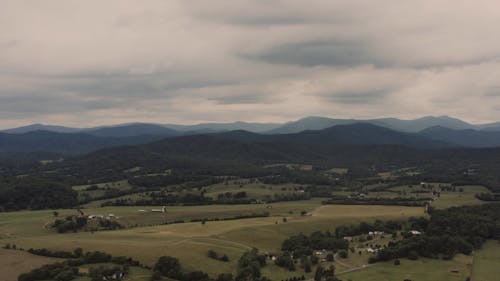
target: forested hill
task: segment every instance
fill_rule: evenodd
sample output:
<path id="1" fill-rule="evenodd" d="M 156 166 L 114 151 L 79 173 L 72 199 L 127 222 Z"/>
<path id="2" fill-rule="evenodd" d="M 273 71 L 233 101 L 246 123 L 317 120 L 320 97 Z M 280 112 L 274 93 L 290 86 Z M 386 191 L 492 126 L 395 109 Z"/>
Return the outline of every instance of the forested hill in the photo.
<path id="1" fill-rule="evenodd" d="M 468 149 L 456 147 L 442 148 L 447 144 L 437 141 L 431 141 L 413 134 L 400 133 L 372 125 L 358 124 L 346 126 L 339 126 L 319 131 L 308 131 L 297 134 L 279 135 L 263 135 L 240 131 L 215 134 L 185 136 L 167 139 L 147 144 L 104 149 L 87 155 L 71 158 L 57 165 L 69 174 L 77 173 L 81 176 L 88 177 L 92 176 L 107 177 L 113 175 L 119 178 L 124 176 L 123 171 L 140 166 L 144 171 L 155 172 L 173 168 L 182 168 L 206 172 L 229 173 L 239 173 L 243 170 L 248 171 L 273 163 L 311 163 L 324 166 L 359 167 L 366 169 L 376 168 L 382 170 L 394 167 L 407 167 L 411 166 L 428 167 L 435 169 L 452 169 L 458 173 L 472 165 L 495 166 L 500 160 L 495 156 L 500 154 L 500 149 Z"/>
<path id="2" fill-rule="evenodd" d="M 145 135 L 129 137 L 99 137 L 83 133 L 59 133 L 44 131 L 34 131 L 21 134 L 14 134 L 0 133 L 0 153 L 5 154 L 36 152 L 47 152 L 69 154 L 77 154 L 86 153 L 108 147 L 133 144 L 138 144 L 150 142 L 163 138 L 163 136 L 155 135 Z"/>

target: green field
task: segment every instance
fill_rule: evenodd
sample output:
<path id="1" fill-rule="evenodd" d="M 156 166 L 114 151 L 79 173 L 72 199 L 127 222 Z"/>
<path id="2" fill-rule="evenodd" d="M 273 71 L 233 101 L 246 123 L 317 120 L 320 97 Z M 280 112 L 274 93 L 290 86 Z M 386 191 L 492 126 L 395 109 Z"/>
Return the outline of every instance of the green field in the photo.
<path id="1" fill-rule="evenodd" d="M 498 280 L 500 276 L 500 243 L 497 241 L 489 241 L 483 245 L 482 249 L 475 251 L 474 255 L 474 259 L 472 273 L 472 281 L 481 281 Z"/>
<path id="2" fill-rule="evenodd" d="M 168 208 L 167 216 L 206 216 L 210 213 L 220 215 L 225 214 L 240 213 L 244 210 L 267 210 L 271 212 L 271 217 L 256 218 L 227 221 L 210 221 L 204 225 L 200 223 L 190 223 L 131 228 L 117 231 L 81 232 L 77 233 L 57 234 L 50 229 L 44 228 L 44 224 L 53 219 L 51 211 L 16 212 L 0 214 L 2 243 L 14 243 L 23 248 L 45 248 L 61 250 L 72 250 L 77 247 L 81 247 L 85 250 L 101 250 L 116 255 L 130 256 L 152 266 L 159 256 L 169 255 L 178 257 L 186 270 L 203 270 L 213 275 L 223 272 L 234 272 L 237 260 L 243 252 L 255 246 L 264 252 L 278 252 L 282 241 L 291 235 L 301 232 L 308 233 L 317 230 L 332 230 L 338 225 L 378 219 L 404 219 L 410 216 L 424 215 L 423 208 L 415 208 L 392 206 L 320 206 L 320 200 L 305 201 L 289 202 L 272 204 L 272 208 L 268 209 L 263 205 L 251 205 L 176 207 Z M 137 213 L 138 207 L 114 207 L 94 210 L 103 213 L 112 212 L 118 216 L 125 216 Z M 209 249 L 229 256 L 230 262 L 226 263 L 210 259 L 206 255 Z M 301 210 L 312 211 L 312 216 L 300 216 Z M 296 276 L 297 273 L 282 271 L 289 276 Z M 61 214 L 74 210 L 60 210 Z M 287 217 L 287 222 L 283 222 L 283 217 Z"/>
<path id="3" fill-rule="evenodd" d="M 237 180 L 235 181 L 230 181 L 226 183 L 221 183 L 209 186 L 204 189 L 206 192 L 206 196 L 216 199 L 218 194 L 229 192 L 233 193 L 242 192 L 246 192 L 248 198 L 259 200 L 267 200 L 271 199 L 276 195 L 297 194 L 301 192 L 297 189 L 303 185 L 296 184 L 281 184 L 275 185 L 265 184 L 257 182 L 250 182 L 247 180 Z"/>
<path id="4" fill-rule="evenodd" d="M 432 206 L 441 209 L 452 207 L 467 205 L 474 205 L 483 204 L 484 202 L 476 198 L 474 194 L 481 193 L 487 193 L 490 191 L 482 186 L 460 186 L 459 188 L 463 188 L 463 192 L 452 192 L 446 191 L 441 193 L 441 195 L 437 200 L 432 203 Z"/>
<path id="5" fill-rule="evenodd" d="M 87 251 L 100 250 L 116 255 L 130 256 L 148 265 L 153 265 L 159 256 L 168 255 L 179 258 L 185 271 L 202 270 L 214 276 L 222 272 L 235 273 L 237 259 L 246 251 L 254 247 L 265 253 L 278 254 L 283 240 L 301 232 L 307 234 L 317 230 L 333 231 L 336 226 L 380 219 L 404 220 L 412 216 L 425 216 L 423 207 L 344 205 L 321 205 L 321 197 L 309 200 L 273 203 L 269 204 L 183 206 L 169 206 L 166 213 L 150 212 L 160 206 L 94 207 L 90 203 L 83 211 L 86 215 L 97 214 L 114 214 L 125 228 L 121 230 L 58 234 L 49 227 L 55 218 L 52 210 L 0 213 L 0 244 L 15 243 L 19 248 L 44 248 L 69 251 L 79 247 Z M 468 257 L 460 256 L 451 261 L 421 259 L 417 261 L 403 260 L 401 266 L 395 266 L 391 263 L 378 263 L 373 266 L 366 266 L 369 255 L 362 243 L 352 244 L 356 249 L 347 259 L 337 260 L 333 263 L 343 280 L 361 281 L 372 280 L 402 280 L 409 277 L 413 280 L 464 280 L 470 273 L 472 263 Z M 298 192 L 298 185 L 291 184 L 267 186 L 260 183 L 236 182 L 205 187 L 208 196 L 216 197 L 219 193 L 246 191 L 250 197 L 265 198 L 272 195 Z M 442 191 L 441 196 L 431 204 L 438 208 L 482 203 L 473 195 L 487 190 L 480 186 L 463 186 L 463 192 Z M 494 264 L 497 245 L 487 244 L 483 250 L 478 251 L 474 263 L 474 280 L 489 280 L 490 276 L 496 276 Z M 270 260 L 269 265 L 263 268 L 263 274 L 275 281 L 303 275 L 303 270 L 292 272 L 274 266 Z M 268 217 L 218 221 L 211 220 L 229 218 L 242 215 L 260 214 L 268 212 Z M 209 249 L 228 256 L 230 262 L 223 262 L 206 257 Z M 150 272 L 141 272 L 141 268 L 133 269 L 139 273 L 130 274 L 130 281 L 148 280 Z M 390 189 L 406 194 L 415 195 L 410 191 L 421 190 L 421 186 L 398 186 Z M 58 210 L 59 217 L 72 214 L 78 214 L 76 210 Z M 386 244 L 391 238 L 378 238 L 370 243 Z M 368 192 L 381 196 L 385 194 L 394 196 L 395 192 Z M 205 224 L 189 221 L 209 219 Z M 451 273 L 449 269 L 459 269 L 459 273 Z M 186 223 L 165 224 L 181 220 Z M 85 187 L 74 187 L 81 191 Z M 416 195 L 427 196 L 426 192 Z M 126 183 L 119 183 L 126 189 Z M 305 274 L 309 279 L 312 274 Z M 304 211 L 309 215 L 303 216 Z"/>
<path id="6" fill-rule="evenodd" d="M 339 278 L 345 281 L 401 281 L 405 279 L 420 281 L 463 281 L 470 276 L 472 257 L 460 255 L 457 255 L 454 260 L 448 261 L 433 259 L 420 259 L 415 261 L 411 261 L 406 259 L 401 260 L 401 265 L 397 266 L 390 262 L 385 262 L 367 266 L 351 272 L 343 273 L 339 273 Z M 455 270 L 458 272 L 451 272 Z"/>

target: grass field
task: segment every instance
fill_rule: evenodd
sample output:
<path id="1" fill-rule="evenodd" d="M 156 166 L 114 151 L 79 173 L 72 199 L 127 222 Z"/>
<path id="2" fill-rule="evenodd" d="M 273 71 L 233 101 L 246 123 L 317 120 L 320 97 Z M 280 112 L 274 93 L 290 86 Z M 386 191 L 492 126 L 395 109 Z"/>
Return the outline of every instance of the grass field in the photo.
<path id="1" fill-rule="evenodd" d="M 296 189 L 303 185 L 295 184 L 286 184 L 272 185 L 260 183 L 251 183 L 246 180 L 238 180 L 234 181 L 230 181 L 226 184 L 227 183 L 221 183 L 209 186 L 205 188 L 206 196 L 216 199 L 218 194 L 229 192 L 233 193 L 242 192 L 246 192 L 248 198 L 256 199 L 259 200 L 272 199 L 275 194 L 277 195 L 296 194 L 300 192 Z"/>
<path id="2" fill-rule="evenodd" d="M 267 210 L 271 212 L 270 217 L 208 222 L 204 225 L 200 223 L 188 223 L 135 228 L 116 231 L 100 231 L 92 234 L 88 232 L 57 234 L 43 227 L 44 223 L 53 219 L 50 211 L 21 212 L 0 214 L 0 221 L 4 222 L 0 227 L 1 243 L 15 243 L 20 247 L 46 248 L 64 250 L 72 250 L 77 247 L 81 247 L 85 250 L 101 250 L 117 255 L 131 256 L 151 266 L 159 256 L 170 255 L 178 257 L 186 270 L 202 270 L 214 275 L 221 272 L 234 272 L 237 260 L 245 250 L 256 247 L 265 252 L 278 252 L 283 240 L 290 236 L 301 232 L 308 233 L 317 230 L 332 230 L 338 225 L 378 219 L 402 219 L 412 216 L 424 215 L 423 208 L 415 208 L 391 206 L 338 206 L 334 205 L 320 206 L 320 200 L 275 203 L 270 210 L 263 205 L 252 205 L 177 207 L 169 208 L 167 216 L 183 216 L 233 213 L 240 213 L 244 210 Z M 119 216 L 136 213 L 138 207 L 113 207 L 94 210 L 103 213 L 112 212 Z M 209 249 L 229 256 L 230 262 L 226 263 L 210 259 L 206 256 Z M 313 211 L 312 216 L 300 216 L 300 210 Z M 61 214 L 74 211 L 61 210 Z M 283 217 L 287 217 L 287 222 L 283 222 Z M 290 273 L 293 277 L 298 273 Z"/>
<path id="3" fill-rule="evenodd" d="M 481 281 L 498 280 L 500 277 L 500 243 L 497 241 L 489 241 L 484 244 L 481 250 L 475 251 L 474 256 L 474 260 L 472 272 L 472 281 Z"/>
<path id="4" fill-rule="evenodd" d="M 17 277 L 22 273 L 28 272 L 43 265 L 60 261 L 60 259 L 51 258 L 36 256 L 23 251 L 13 250 L 0 249 L 0 280 L 5 281 L 17 281 Z"/>
<path id="5" fill-rule="evenodd" d="M 72 250 L 78 246 L 87 251 L 100 250 L 116 255 L 130 256 L 152 266 L 159 256 L 166 255 L 178 257 L 186 270 L 201 270 L 213 275 L 223 272 L 235 273 L 236 263 L 243 252 L 255 247 L 263 252 L 278 253 L 283 240 L 298 233 L 310 233 L 317 230 L 328 230 L 333 231 L 336 226 L 380 219 L 402 220 L 412 216 L 425 216 L 423 208 L 415 207 L 346 205 L 321 205 L 322 198 L 308 200 L 267 204 L 188 206 L 167 207 L 167 213 L 154 213 L 149 211 L 160 207 L 145 206 L 90 208 L 82 209 L 87 214 L 115 214 L 123 225 L 136 227 L 115 231 L 81 232 L 77 233 L 57 234 L 47 226 L 55 219 L 51 210 L 0 213 L 0 244 L 15 243 L 18 247 L 29 248 L 48 248 L 54 250 Z M 471 261 L 461 256 L 453 261 L 432 260 L 402 261 L 402 265 L 397 267 L 390 263 L 381 263 L 355 271 L 342 274 L 341 278 L 346 281 L 399 280 L 409 277 L 413 280 L 465 280 L 469 273 Z M 206 193 L 214 197 L 219 193 L 247 190 L 252 196 L 264 196 L 280 192 L 295 192 L 296 185 L 275 186 L 270 188 L 254 183 L 236 183 L 210 186 Z M 440 198 L 432 203 L 435 207 L 439 208 L 482 203 L 473 196 L 479 192 L 485 192 L 486 188 L 479 186 L 464 186 L 462 192 L 442 192 Z M 489 280 L 490 276 L 496 276 L 495 268 L 490 261 L 498 249 L 492 250 L 489 243 L 484 250 L 478 252 L 474 267 L 475 280 Z M 338 272 L 344 272 L 364 265 L 369 255 L 353 253 L 346 259 L 335 263 Z M 274 280 L 279 280 L 301 276 L 304 271 L 290 272 L 272 265 L 263 268 L 263 274 Z M 229 218 L 240 215 L 261 213 L 269 212 L 269 217 L 264 217 L 223 221 L 209 221 L 205 224 L 189 221 L 195 219 Z M 211 249 L 220 254 L 226 254 L 231 261 L 223 262 L 208 258 L 207 253 Z M 148 279 L 148 273 L 133 274 L 131 281 L 142 281 Z M 407 193 L 420 187 L 399 186 L 393 189 Z M 57 210 L 60 216 L 71 214 L 77 214 L 76 210 Z M 162 224 L 182 219 L 187 223 L 163 225 Z M 460 273 L 449 273 L 450 268 L 460 268 Z M 308 212 L 312 215 L 300 216 L 302 211 Z"/>
<path id="6" fill-rule="evenodd" d="M 476 198 L 475 194 L 484 192 L 488 194 L 489 190 L 482 186 L 460 186 L 459 188 L 463 188 L 463 192 L 452 192 L 446 191 L 441 193 L 441 195 L 437 200 L 432 203 L 432 206 L 441 209 L 458 206 L 469 205 L 474 205 L 483 204 L 484 202 Z"/>
<path id="7" fill-rule="evenodd" d="M 418 281 L 463 281 L 470 276 L 472 257 L 460 255 L 457 255 L 455 259 L 450 261 L 430 259 L 421 259 L 414 261 L 407 260 L 405 259 L 401 260 L 401 265 L 397 266 L 390 262 L 378 263 L 349 273 L 339 274 L 339 278 L 345 281 L 401 281 L 406 279 Z M 450 272 L 453 270 L 458 270 L 458 273 Z"/>

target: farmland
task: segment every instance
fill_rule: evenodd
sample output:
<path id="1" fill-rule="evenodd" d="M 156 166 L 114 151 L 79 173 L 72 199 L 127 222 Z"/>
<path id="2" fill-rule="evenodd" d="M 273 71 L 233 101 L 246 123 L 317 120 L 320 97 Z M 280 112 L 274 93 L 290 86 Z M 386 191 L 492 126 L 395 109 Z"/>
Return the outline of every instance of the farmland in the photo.
<path id="1" fill-rule="evenodd" d="M 120 206 L 98 207 L 91 203 L 83 211 L 86 215 L 113 214 L 125 228 L 121 230 L 58 234 L 49 226 L 56 217 L 53 210 L 9 212 L 0 214 L 0 242 L 4 244 L 16 244 L 18 248 L 43 248 L 68 251 L 80 247 L 87 251 L 101 250 L 118 256 L 123 255 L 132 257 L 151 267 L 159 256 L 167 255 L 178 257 L 186 271 L 201 270 L 215 276 L 222 272 L 235 273 L 238 258 L 246 251 L 257 247 L 261 252 L 271 254 L 280 252 L 282 242 L 290 236 L 299 233 L 307 234 L 316 231 L 334 231 L 335 227 L 341 225 L 351 225 L 364 221 L 368 222 L 378 220 L 404 220 L 410 217 L 426 216 L 424 207 L 383 206 L 371 205 L 322 205 L 322 197 L 308 200 L 259 204 L 228 205 L 168 206 L 166 212 L 151 212 L 152 209 L 161 209 L 161 206 Z M 465 258 L 449 261 L 422 260 L 416 261 L 404 261 L 398 268 L 390 263 L 380 263 L 373 266 L 366 266 L 370 256 L 360 244 L 360 254 L 353 254 L 344 260 L 339 260 L 332 263 L 347 280 L 379 280 L 389 273 L 396 278 L 408 276 L 426 279 L 437 274 L 446 280 L 455 280 L 456 274 L 450 274 L 446 270 L 432 273 L 418 268 L 445 268 L 460 267 L 463 274 L 471 270 Z M 275 193 L 283 194 L 296 192 L 300 186 L 291 184 L 266 186 L 261 184 L 233 182 L 228 184 L 216 184 L 206 188 L 206 195 L 215 197 L 220 193 L 245 191 L 249 196 L 263 199 Z M 443 190 L 438 198 L 431 204 L 439 209 L 454 205 L 465 205 L 481 203 L 473 195 L 486 190 L 480 186 L 463 186 L 460 192 Z M 279 280 L 298 276 L 299 272 L 291 272 L 271 264 L 263 269 L 263 274 L 274 280 Z M 422 187 L 399 186 L 391 188 L 388 192 L 368 192 L 379 196 L 390 196 L 395 193 L 410 194 Z M 206 257 L 209 249 L 225 255 L 229 258 L 229 262 L 223 262 Z M 79 214 L 73 209 L 56 210 L 58 217 Z M 142 273 L 133 278 L 142 281 L 149 272 Z M 380 239 L 373 242 L 387 243 L 387 239 Z M 87 187 L 74 187 L 80 191 L 86 191 Z M 232 219 L 243 215 L 250 216 L 244 219 Z M 124 188 L 129 188 L 123 181 L 120 185 Z M 250 217 L 260 214 L 267 214 L 262 217 Z M 107 186 L 118 186 L 115 182 Z M 307 277 L 312 275 L 303 272 Z M 106 185 L 99 185 L 100 189 Z"/>
<path id="2" fill-rule="evenodd" d="M 474 205 L 485 203 L 476 198 L 476 193 L 489 193 L 484 186 L 453 186 L 447 183 L 397 184 L 398 173 L 384 174 L 374 179 L 370 178 L 364 179 L 374 183 L 344 182 L 338 185 L 339 177 L 345 177 L 350 170 L 340 168 L 325 170 L 326 180 L 332 182 L 332 186 L 293 183 L 274 178 L 256 178 L 218 177 L 206 185 L 191 182 L 179 185 L 157 186 L 137 186 L 126 180 L 72 186 L 82 204 L 80 209 L 35 210 L 0 213 L 0 244 L 15 244 L 17 248 L 34 249 L 46 248 L 54 251 L 72 251 L 76 248 L 81 248 L 85 251 L 103 251 L 112 255 L 132 257 L 147 266 L 153 266 L 160 256 L 172 256 L 179 259 L 185 272 L 200 270 L 214 277 L 221 273 L 237 274 L 238 261 L 245 252 L 255 248 L 268 257 L 267 266 L 262 268 L 262 274 L 272 280 L 282 280 L 303 276 L 313 278 L 316 264 L 311 272 L 305 272 L 303 267 L 293 271 L 275 265 L 269 257 L 282 254 L 282 243 L 290 237 L 301 233 L 307 235 L 319 231 L 334 233 L 338 226 L 350 226 L 365 222 L 371 223 L 380 220 L 404 221 L 412 217 L 429 217 L 424 206 L 404 206 L 396 204 L 326 204 L 325 200 L 332 196 L 349 199 L 378 200 L 406 199 L 410 202 L 420 200 L 439 210 L 453 206 Z M 402 239 L 402 235 L 369 238 L 371 242 L 364 242 L 367 238 L 366 232 L 351 243 L 352 251 L 347 258 L 340 258 L 335 253 L 335 261 L 325 261 L 327 252 L 317 256 L 323 267 L 335 266 L 337 274 L 344 280 L 378 280 L 387 276 L 419 278 L 427 280 L 433 276 L 439 276 L 446 280 L 470 275 L 471 263 L 465 256 L 460 256 L 451 261 L 424 259 L 413 261 L 402 259 L 402 264 L 396 267 L 390 262 L 381 262 L 369 266 L 369 259 L 376 254 L 367 250 L 374 244 L 384 246 Z M 61 234 L 51 227 L 54 221 L 78 216 L 83 217 L 111 217 L 123 228 L 114 230 L 94 229 L 88 226 Z M 164 206 L 137 204 L 143 200 L 152 200 L 159 196 L 184 196 L 189 194 L 208 199 L 191 205 L 180 203 L 165 204 L 166 212 L 161 211 Z M 128 279 L 142 281 L 150 278 L 153 271 L 138 267 L 131 269 Z M 228 261 L 217 260 L 207 256 L 209 251 L 226 256 Z M 460 274 L 451 274 L 442 268 L 460 268 Z M 236 196 L 240 196 L 248 203 L 240 204 L 233 202 Z M 124 202 L 128 205 L 105 206 L 110 202 Z M 165 174 L 146 175 L 148 180 Z M 82 276 L 77 281 L 88 281 L 88 277 Z"/>
<path id="3" fill-rule="evenodd" d="M 0 229 L 3 236 L 2 243 L 14 243 L 23 248 L 45 248 L 70 251 L 79 246 L 85 250 L 102 250 L 117 255 L 131 256 L 151 266 L 160 255 L 170 255 L 178 257 L 187 270 L 200 269 L 212 274 L 223 272 L 234 272 L 235 264 L 241 254 L 254 246 L 262 251 L 273 252 L 279 251 L 282 241 L 291 235 L 301 232 L 307 233 L 317 230 L 333 229 L 337 225 L 377 219 L 402 219 L 412 216 L 423 216 L 423 208 L 416 208 L 389 206 L 321 206 L 318 200 L 305 201 L 278 203 L 272 205 L 269 217 L 224 221 L 212 221 L 202 224 L 198 222 L 133 228 L 115 231 L 86 232 L 63 234 L 57 234 L 43 226 L 52 219 L 52 213 L 48 211 L 24 212 L 0 214 L 4 223 Z M 219 216 L 239 212 L 260 210 L 264 206 L 260 205 L 215 206 L 180 207 L 168 208 L 167 216 L 199 217 L 202 213 L 205 216 L 212 214 Z M 133 215 L 137 211 L 138 207 L 114 207 L 97 210 L 84 210 L 90 212 L 98 211 L 102 213 L 113 212 L 118 216 L 123 216 L 125 220 L 128 215 L 137 220 Z M 206 254 L 209 249 L 228 255 L 230 262 L 224 263 L 207 258 Z M 300 216 L 302 210 L 313 212 L 311 216 Z M 59 210 L 60 215 L 74 210 Z M 285 223 L 282 218 L 288 218 Z"/>

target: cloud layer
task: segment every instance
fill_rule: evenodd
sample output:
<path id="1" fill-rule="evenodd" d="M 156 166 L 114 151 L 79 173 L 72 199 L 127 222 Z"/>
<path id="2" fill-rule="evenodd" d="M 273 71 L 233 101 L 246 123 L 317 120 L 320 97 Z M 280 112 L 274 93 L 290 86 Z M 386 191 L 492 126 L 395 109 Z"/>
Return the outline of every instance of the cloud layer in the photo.
<path id="1" fill-rule="evenodd" d="M 300 0 L 206 1 L 146 1 L 0 0 L 0 128 L 38 122 L 76 126 L 87 126 L 138 121 L 164 123 L 188 123 L 238 120 L 268 122 L 284 121 L 310 115 L 356 118 L 394 117 L 411 118 L 426 115 L 451 115 L 472 122 L 500 121 L 500 37 L 497 30 L 500 25 L 500 3 L 492 0 L 465 1 L 433 0 L 409 1 L 387 0 L 304 1 Z"/>

